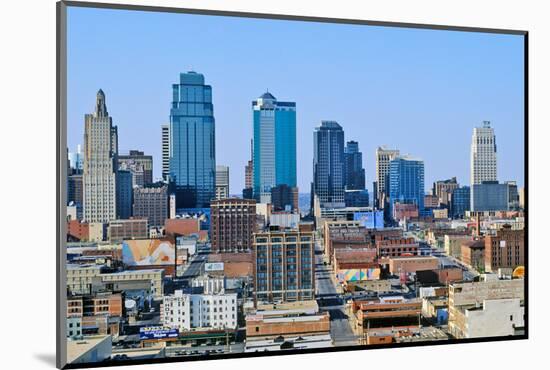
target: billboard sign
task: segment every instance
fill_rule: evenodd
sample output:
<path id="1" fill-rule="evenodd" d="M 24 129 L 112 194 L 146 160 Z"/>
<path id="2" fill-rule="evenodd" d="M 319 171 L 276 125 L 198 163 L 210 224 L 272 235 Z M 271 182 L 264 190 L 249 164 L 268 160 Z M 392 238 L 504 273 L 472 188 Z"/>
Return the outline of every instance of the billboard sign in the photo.
<path id="1" fill-rule="evenodd" d="M 204 268 L 205 272 L 222 271 L 224 270 L 224 263 L 222 262 L 216 262 L 212 263 L 205 263 Z"/>
<path id="2" fill-rule="evenodd" d="M 179 335 L 179 330 L 175 328 L 174 329 L 166 327 L 158 326 L 152 327 L 143 327 L 139 329 L 140 340 L 147 340 L 162 339 L 177 338 Z"/>
<path id="3" fill-rule="evenodd" d="M 144 239 L 142 240 L 127 240 L 123 242 L 122 250 L 123 264 L 131 266 L 165 265 L 175 265 L 176 251 L 173 241 L 166 239 Z"/>
<path id="4" fill-rule="evenodd" d="M 369 229 L 379 229 L 384 228 L 384 220 L 383 211 L 368 211 L 364 212 L 354 212 L 354 221 L 360 221 L 361 225 Z"/>

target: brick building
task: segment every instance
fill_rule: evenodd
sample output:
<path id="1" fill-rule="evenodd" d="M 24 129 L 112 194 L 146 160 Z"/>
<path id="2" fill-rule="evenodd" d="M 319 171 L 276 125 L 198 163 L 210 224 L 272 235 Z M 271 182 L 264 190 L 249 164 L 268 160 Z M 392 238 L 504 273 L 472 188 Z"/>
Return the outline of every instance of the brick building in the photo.
<path id="1" fill-rule="evenodd" d="M 164 224 L 165 228 L 165 235 L 183 235 L 198 234 L 200 230 L 200 220 L 197 218 L 183 218 L 181 219 L 166 219 Z"/>
<path id="2" fill-rule="evenodd" d="M 502 229 L 498 230 L 494 236 L 485 236 L 485 271 L 495 271 L 501 268 L 511 268 L 513 269 L 518 266 L 523 266 L 525 262 L 524 258 L 525 252 L 525 234 L 524 230 L 513 230 L 509 227 L 503 227 Z"/>
<path id="3" fill-rule="evenodd" d="M 439 262 L 438 258 L 431 256 L 417 256 L 413 257 L 393 257 L 389 258 L 389 269 L 390 273 L 395 275 L 401 273 L 415 273 L 420 270 L 436 270 L 439 266 Z"/>
<path id="4" fill-rule="evenodd" d="M 256 201 L 248 199 L 230 198 L 228 199 L 213 200 L 210 205 L 211 209 L 211 217 L 210 226 L 212 249 L 212 253 L 225 253 L 248 252 L 252 249 L 252 236 L 256 229 Z"/>
<path id="5" fill-rule="evenodd" d="M 145 239 L 149 237 L 148 223 L 147 219 L 122 219 L 110 221 L 107 230 L 108 240 L 113 241 L 117 241 L 129 239 Z"/>
<path id="6" fill-rule="evenodd" d="M 280 301 L 314 300 L 315 290 L 314 232 L 298 230 L 274 230 L 254 234 L 253 254 L 254 272 L 255 301 L 268 303 Z"/>
<path id="7" fill-rule="evenodd" d="M 478 240 L 466 241 L 461 244 L 461 260 L 466 264 L 477 270 L 483 269 L 485 264 L 485 241 L 482 239 Z"/>
<path id="8" fill-rule="evenodd" d="M 400 238 L 392 239 L 380 240 L 376 242 L 376 246 L 378 257 L 383 258 L 403 256 L 404 255 L 414 256 L 418 255 L 419 244 L 412 238 Z"/>

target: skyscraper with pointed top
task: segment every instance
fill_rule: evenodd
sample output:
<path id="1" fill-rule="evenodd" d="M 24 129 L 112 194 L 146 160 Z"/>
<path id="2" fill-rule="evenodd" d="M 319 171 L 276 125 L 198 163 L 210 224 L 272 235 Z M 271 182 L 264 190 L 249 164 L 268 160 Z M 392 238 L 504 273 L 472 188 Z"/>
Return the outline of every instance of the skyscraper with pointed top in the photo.
<path id="1" fill-rule="evenodd" d="M 169 143 L 170 156 L 169 161 L 170 179 L 175 182 L 177 208 L 205 208 L 210 206 L 210 201 L 215 198 L 215 181 L 216 169 L 215 146 L 215 123 L 212 100 L 212 87 L 205 84 L 204 75 L 191 71 L 186 73 L 181 73 L 177 84 L 173 84 L 173 98 L 170 112 Z"/>
<path id="2" fill-rule="evenodd" d="M 296 188 L 296 103 L 278 101 L 271 93 L 267 92 L 252 102 L 253 116 L 253 190 L 254 196 L 260 203 L 271 203 L 271 189 L 278 185 L 286 185 L 292 188 Z"/>
<path id="3" fill-rule="evenodd" d="M 116 218 L 116 161 L 118 145 L 117 127 L 112 125 L 112 119 L 108 114 L 104 92 L 100 89 L 97 94 L 96 98 L 95 111 L 91 114 L 85 114 L 84 147 L 83 176 L 83 217 L 85 221 L 106 223 Z"/>

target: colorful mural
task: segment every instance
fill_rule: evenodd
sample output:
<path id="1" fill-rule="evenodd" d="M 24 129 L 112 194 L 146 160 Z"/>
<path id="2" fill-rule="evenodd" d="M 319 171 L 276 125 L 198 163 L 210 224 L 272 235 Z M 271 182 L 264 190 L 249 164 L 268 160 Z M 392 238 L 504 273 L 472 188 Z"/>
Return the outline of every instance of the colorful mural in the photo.
<path id="1" fill-rule="evenodd" d="M 145 239 L 141 240 L 128 240 L 123 242 L 122 253 L 123 263 L 130 266 L 164 265 L 174 265 L 176 257 L 176 252 L 172 241 L 164 239 Z"/>
<path id="2" fill-rule="evenodd" d="M 380 276 L 380 268 L 370 268 L 366 269 L 346 269 L 338 270 L 336 275 L 339 282 L 352 282 L 366 280 L 378 280 Z"/>

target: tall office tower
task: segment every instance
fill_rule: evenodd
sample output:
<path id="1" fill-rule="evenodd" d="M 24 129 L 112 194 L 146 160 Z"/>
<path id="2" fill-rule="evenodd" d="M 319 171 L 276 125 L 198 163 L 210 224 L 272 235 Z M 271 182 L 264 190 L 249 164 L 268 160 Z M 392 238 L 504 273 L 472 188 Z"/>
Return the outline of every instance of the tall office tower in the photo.
<path id="1" fill-rule="evenodd" d="M 483 121 L 483 127 L 474 128 L 472 137 L 471 148 L 471 185 L 480 184 L 484 181 L 497 181 L 497 155 L 496 138 L 494 133 L 494 129 L 490 127 L 490 121 Z"/>
<path id="2" fill-rule="evenodd" d="M 451 211 L 453 218 L 465 218 L 466 212 L 470 210 L 470 186 L 462 186 L 454 190 L 452 194 Z"/>
<path id="3" fill-rule="evenodd" d="M 271 188 L 277 185 L 285 184 L 291 187 L 296 187 L 296 102 L 279 102 L 271 93 L 267 92 L 252 102 L 254 134 L 253 145 L 253 190 L 255 198 L 261 203 L 271 203 Z"/>
<path id="4" fill-rule="evenodd" d="M 388 196 L 388 192 L 387 183 L 389 172 L 389 164 L 392 159 L 396 157 L 400 154 L 399 150 L 393 149 L 389 149 L 385 147 L 378 147 L 376 151 L 376 171 L 377 193 L 372 195 L 377 199 L 377 204 L 380 209 L 384 208 L 387 201 Z"/>
<path id="5" fill-rule="evenodd" d="M 424 206 L 424 161 L 404 156 L 400 156 L 390 160 L 389 166 L 389 175 L 388 179 L 390 214 L 392 214 L 393 207 L 395 203 L 406 204 L 413 204 L 417 206 L 419 215 L 423 214 Z"/>
<path id="6" fill-rule="evenodd" d="M 215 200 L 211 202 L 211 216 L 210 227 L 212 248 L 212 252 L 217 253 L 227 253 L 250 252 L 252 247 L 252 236 L 256 229 L 256 201 L 249 199 L 228 198 L 228 199 Z"/>
<path id="7" fill-rule="evenodd" d="M 459 187 L 456 177 L 450 178 L 452 179 L 441 180 L 434 182 L 432 191 L 433 195 L 437 197 L 439 204 L 446 206 L 449 206 L 451 201 L 452 195 L 455 189 Z"/>
<path id="8" fill-rule="evenodd" d="M 320 126 L 316 127 L 314 133 L 314 153 L 313 166 L 314 190 L 322 208 L 336 208 L 345 207 L 344 186 L 345 188 L 344 169 L 344 132 L 341 126 L 335 121 L 322 121 Z"/>
<path id="9" fill-rule="evenodd" d="M 344 150 L 345 166 L 345 186 L 346 190 L 365 190 L 365 171 L 363 167 L 362 158 L 362 154 L 359 150 L 358 142 L 354 141 L 348 141 Z"/>
<path id="10" fill-rule="evenodd" d="M 170 166 L 170 126 L 167 124 L 161 126 L 162 134 L 161 132 L 162 154 L 162 179 L 167 182 L 169 178 Z"/>
<path id="11" fill-rule="evenodd" d="M 213 113 L 212 94 L 212 87 L 205 84 L 204 75 L 191 71 L 186 73 L 181 73 L 179 83 L 173 85 L 173 99 L 170 114 L 170 177 L 175 183 L 177 208 L 208 208 L 211 200 L 215 197 L 215 121 Z"/>
<path id="12" fill-rule="evenodd" d="M 163 227 L 168 216 L 168 186 L 162 182 L 152 184 L 146 187 L 134 189 L 133 217 L 138 218 L 146 218 L 150 227 Z"/>
<path id="13" fill-rule="evenodd" d="M 116 159 L 118 146 L 117 142 L 118 138 L 116 127 L 112 123 L 112 118 L 108 115 L 104 93 L 101 89 L 97 92 L 95 113 L 85 115 L 84 146 L 83 181 L 83 206 L 84 220 L 90 223 L 106 223 L 116 218 Z"/>
<path id="14" fill-rule="evenodd" d="M 116 177 L 116 203 L 117 219 L 129 219 L 132 215 L 133 191 L 133 178 L 131 170 L 118 170 Z"/>
<path id="15" fill-rule="evenodd" d="M 72 175 L 73 174 L 81 174 L 83 169 L 83 155 L 81 151 L 81 148 L 80 143 L 77 147 L 77 148 L 76 152 L 70 152 L 68 155 L 69 163 Z"/>
<path id="16" fill-rule="evenodd" d="M 222 199 L 229 198 L 229 166 L 216 165 L 216 178 L 215 199 Z"/>
<path id="17" fill-rule="evenodd" d="M 118 156 L 118 169 L 128 170 L 132 172 L 134 177 L 134 185 L 141 186 L 149 185 L 153 183 L 153 157 L 150 155 L 145 155 L 143 151 L 135 150 L 130 150 L 129 153 L 124 155 L 120 154 Z"/>
<path id="18" fill-rule="evenodd" d="M 284 301 L 314 300 L 315 291 L 314 232 L 306 231 L 300 225 L 298 230 L 273 230 L 266 232 L 255 233 L 253 238 L 253 256 L 254 294 L 256 303 L 270 303 Z"/>

